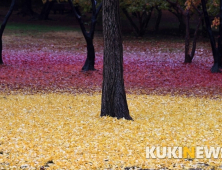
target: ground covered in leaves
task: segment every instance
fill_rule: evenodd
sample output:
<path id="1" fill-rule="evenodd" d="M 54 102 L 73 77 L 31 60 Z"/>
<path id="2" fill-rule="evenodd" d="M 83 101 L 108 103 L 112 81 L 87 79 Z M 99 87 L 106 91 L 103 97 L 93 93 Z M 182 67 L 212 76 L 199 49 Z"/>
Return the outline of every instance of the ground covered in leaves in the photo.
<path id="1" fill-rule="evenodd" d="M 183 52 L 184 44 L 182 37 L 158 36 L 152 36 L 144 39 L 131 37 L 124 37 L 124 76 L 130 113 L 135 121 L 118 120 L 107 117 L 100 118 L 103 52 L 103 42 L 102 35 L 97 33 L 95 37 L 96 63 L 96 71 L 82 72 L 81 68 L 84 63 L 86 55 L 86 44 L 80 31 L 67 29 L 62 31 L 45 29 L 44 31 L 38 31 L 33 25 L 33 29 L 28 28 L 14 29 L 19 26 L 11 24 L 6 31 L 3 37 L 3 59 L 5 64 L 0 66 L 0 169 L 37 169 L 41 168 L 56 169 L 123 169 L 127 167 L 134 167 L 159 169 L 166 167 L 170 169 L 182 169 L 197 168 L 207 164 L 204 168 L 219 168 L 222 164 L 221 159 L 196 159 L 192 160 L 182 159 L 146 159 L 145 146 L 185 146 L 189 147 L 196 146 L 217 146 L 222 147 L 221 128 L 222 117 L 221 112 L 222 74 L 213 74 L 209 72 L 213 62 L 209 42 L 202 40 L 198 43 L 196 55 L 192 64 L 183 64 L 184 56 Z"/>
<path id="2" fill-rule="evenodd" d="M 22 94 L 14 95 L 0 95 L 1 104 L 0 109 L 0 129 L 1 133 L 0 140 L 0 167 L 21 168 L 19 167 L 30 169 L 43 166 L 53 169 L 122 169 L 126 167 L 154 168 L 167 167 L 173 169 L 187 169 L 191 167 L 197 167 L 199 162 L 206 163 L 212 166 L 217 166 L 221 165 L 221 159 L 208 159 L 188 161 L 184 159 L 146 159 L 145 147 L 160 146 L 218 146 L 222 147 L 221 143 L 222 139 L 221 135 L 222 119 L 221 99 L 214 99 L 172 96 L 144 95 L 127 95 L 128 103 L 131 115 L 136 121 L 119 120 L 107 117 L 99 118 L 100 110 L 101 94 L 80 94 L 76 95 L 51 93 L 53 94 L 44 94 L 26 95 Z"/>

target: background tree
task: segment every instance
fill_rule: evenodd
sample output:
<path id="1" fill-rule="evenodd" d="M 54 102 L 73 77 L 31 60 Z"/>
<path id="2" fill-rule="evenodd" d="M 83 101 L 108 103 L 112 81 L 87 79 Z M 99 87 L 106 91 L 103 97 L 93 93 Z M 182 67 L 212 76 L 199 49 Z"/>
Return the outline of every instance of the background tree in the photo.
<path id="1" fill-rule="evenodd" d="M 187 63 L 191 63 L 194 57 L 196 48 L 196 43 L 199 29 L 202 19 L 202 13 L 198 8 L 200 4 L 200 1 L 198 0 L 194 1 L 194 0 L 171 0 L 166 0 L 170 5 L 170 11 L 177 16 L 180 22 L 180 29 L 183 33 L 185 30 L 185 58 L 184 62 Z M 197 25 L 195 31 L 193 40 L 193 44 L 191 50 L 190 49 L 190 20 L 193 15 L 194 17 L 194 14 L 198 14 Z"/>
<path id="2" fill-rule="evenodd" d="M 27 16 L 33 16 L 35 14 L 32 8 L 32 0 L 22 0 L 22 7 L 21 5 L 22 8 L 20 12 L 23 16 L 29 15 Z"/>
<path id="3" fill-rule="evenodd" d="M 15 5 L 16 0 L 12 0 L 10 8 L 6 16 L 5 17 L 0 29 L 0 64 L 3 64 L 2 53 L 2 36 L 5 29 L 7 23 L 13 11 L 13 9 Z"/>
<path id="4" fill-rule="evenodd" d="M 142 37 L 144 35 L 151 17 L 153 9 L 154 9 L 154 4 L 152 3 L 147 3 L 143 0 L 131 0 L 125 1 L 127 0 L 121 0 L 120 7 L 121 5 L 122 10 L 126 17 L 128 19 L 136 34 L 136 36 Z M 135 18 L 136 20 L 136 21 L 134 20 Z"/>
<path id="5" fill-rule="evenodd" d="M 41 0 L 44 4 L 42 11 L 39 17 L 39 19 L 45 20 L 48 19 L 49 14 L 55 3 L 55 2 L 59 3 L 56 5 L 58 5 L 62 2 L 68 2 L 79 24 L 87 45 L 87 57 L 84 65 L 81 69 L 85 71 L 91 70 L 95 70 L 94 66 L 95 62 L 95 51 L 93 43 L 94 36 L 96 24 L 97 22 L 97 18 L 102 6 L 102 4 L 101 0 L 98 1 L 94 0 L 46 0 Z M 87 31 L 86 26 L 81 13 L 81 9 L 83 13 L 90 12 L 91 14 L 91 18 L 89 31 Z"/>
<path id="6" fill-rule="evenodd" d="M 102 6 L 102 1 L 98 6 L 96 0 L 91 0 L 91 5 L 87 5 L 83 8 L 89 7 L 91 7 L 90 8 L 92 12 L 91 18 L 90 29 L 88 33 L 82 19 L 82 16 L 79 9 L 79 6 L 75 6 L 72 1 L 73 0 L 68 0 L 70 4 L 71 5 L 76 18 L 79 23 L 80 27 L 87 44 L 87 57 L 84 65 L 82 68 L 82 70 L 86 71 L 91 70 L 95 70 L 94 66 L 95 62 L 95 51 L 93 43 L 94 36 L 96 23 L 99 12 L 100 11 Z M 86 3 L 85 1 L 84 4 Z M 87 10 L 86 8 L 85 10 Z"/>
<path id="7" fill-rule="evenodd" d="M 155 26 L 155 31 L 157 32 L 159 28 L 160 21 L 162 16 L 162 9 L 166 9 L 167 8 L 167 4 L 165 1 L 161 0 L 148 0 L 150 1 L 144 0 L 121 0 L 120 2 L 120 6 L 127 19 L 128 19 L 135 32 L 137 36 L 142 37 L 145 33 L 147 28 L 154 9 L 156 9 L 156 10 L 158 14 L 157 20 Z"/>
<path id="8" fill-rule="evenodd" d="M 219 18 L 221 19 L 216 18 L 213 23 L 212 26 L 218 26 L 219 24 L 219 34 L 218 41 L 218 45 L 216 48 L 216 43 L 214 34 L 211 27 L 211 24 L 208 12 L 206 5 L 206 1 L 205 0 L 201 0 L 203 12 L 204 13 L 204 17 L 206 25 L 206 28 L 210 39 L 211 45 L 214 61 L 214 63 L 211 69 L 211 72 L 214 73 L 221 72 L 220 69 L 222 66 L 222 46 L 221 42 L 222 34 L 222 0 L 219 2 L 213 1 L 215 2 L 210 4 L 212 4 L 216 7 L 220 6 L 219 11 Z M 216 11 L 215 9 L 214 11 Z"/>
<path id="9" fill-rule="evenodd" d="M 39 16 L 39 19 L 42 20 L 48 20 L 49 18 L 48 17 L 53 6 L 56 1 L 54 0 L 43 0 L 43 3 L 44 5 Z"/>
<path id="10" fill-rule="evenodd" d="M 120 118 L 124 118 L 128 120 L 133 120 L 129 114 L 129 113 L 124 86 L 123 71 L 123 53 L 122 38 L 120 24 L 119 0 L 103 0 L 103 26 L 104 42 L 103 75 L 102 99 L 101 116 L 108 116 Z"/>

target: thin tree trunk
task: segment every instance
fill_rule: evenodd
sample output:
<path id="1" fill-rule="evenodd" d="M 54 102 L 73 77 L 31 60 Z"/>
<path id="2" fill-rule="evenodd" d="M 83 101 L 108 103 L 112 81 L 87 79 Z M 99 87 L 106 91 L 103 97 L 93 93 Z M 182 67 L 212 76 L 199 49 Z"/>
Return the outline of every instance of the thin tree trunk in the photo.
<path id="1" fill-rule="evenodd" d="M 186 31 L 185 27 L 186 29 L 186 25 L 184 21 L 183 14 L 179 12 L 179 11 L 175 9 L 176 12 L 175 12 L 170 9 L 168 11 L 175 15 L 177 18 L 179 22 L 179 32 L 178 30 L 180 36 L 182 34 L 184 36 Z"/>
<path id="2" fill-rule="evenodd" d="M 150 8 L 152 9 L 150 9 L 146 18 L 144 22 L 145 26 L 144 24 L 144 29 L 147 29 L 147 27 L 152 15 L 153 7 Z"/>
<path id="3" fill-rule="evenodd" d="M 222 68 L 222 0 L 220 0 L 220 20 L 219 31 L 218 46 L 218 51 L 219 55 L 218 53 L 219 57 L 218 55 L 219 58 L 219 61 L 218 62 L 219 68 Z"/>
<path id="4" fill-rule="evenodd" d="M 191 52 L 191 55 L 190 55 L 193 60 L 195 54 L 196 48 L 196 43 L 197 41 L 199 28 L 201 24 L 202 20 L 202 14 L 199 14 L 199 21 L 196 28 L 194 35 L 193 44 Z"/>
<path id="5" fill-rule="evenodd" d="M 3 63 L 2 52 L 2 36 L 0 39 L 0 65 L 5 64 Z"/>
<path id="6" fill-rule="evenodd" d="M 103 0 L 103 24 L 104 46 L 104 54 L 103 63 L 104 61 L 103 70 L 103 78 L 102 97 L 101 116 L 108 116 L 120 118 L 124 118 L 128 120 L 132 120 L 131 115 L 130 117 L 126 99 L 126 95 L 124 87 L 123 70 L 123 52 L 122 39 L 120 23 L 119 0 Z"/>
<path id="7" fill-rule="evenodd" d="M 139 21 L 139 27 L 140 33 L 139 31 L 139 36 L 142 37 L 145 31 L 143 25 L 143 16 L 146 15 L 143 11 L 142 15 L 140 15 L 140 12 L 137 12 L 137 14 Z"/>
<path id="8" fill-rule="evenodd" d="M 219 54 L 217 47 L 216 49 L 216 44 L 214 36 L 211 28 L 211 24 L 210 22 L 208 13 L 206 7 L 206 2 L 205 0 L 201 0 L 203 12 L 205 20 L 206 26 L 207 31 L 210 39 L 212 51 L 214 60 L 214 64 L 211 69 L 212 74 L 213 73 L 220 72 L 219 67 L 219 56 L 218 52 Z"/>
<path id="9" fill-rule="evenodd" d="M 183 35 L 184 38 L 184 36 L 186 31 L 185 27 L 186 29 L 186 24 L 185 24 L 183 15 L 181 14 L 178 16 L 179 24 L 180 22 L 179 27 L 179 34 Z"/>
<path id="10" fill-rule="evenodd" d="M 5 29 L 7 23 L 13 11 L 13 9 L 15 5 L 16 0 L 12 0 L 10 8 L 6 16 L 5 17 L 0 29 L 0 64 L 3 64 L 2 51 L 2 36 Z"/>
<path id="11" fill-rule="evenodd" d="M 48 17 L 53 6 L 55 2 L 54 0 L 52 1 L 47 0 L 43 7 L 41 12 L 39 16 L 39 20 L 48 20 L 49 18 Z"/>
<path id="12" fill-rule="evenodd" d="M 20 13 L 21 14 L 24 16 L 30 15 L 31 16 L 35 15 L 34 14 L 33 10 L 32 9 L 32 0 L 23 0 L 22 3 L 22 9 Z"/>
<path id="13" fill-rule="evenodd" d="M 202 36 L 205 37 L 206 37 L 207 33 L 207 32 L 206 28 L 204 24 L 205 24 L 204 18 L 203 17 L 201 21 L 202 27 L 202 31 L 201 29 L 202 33 Z"/>
<path id="14" fill-rule="evenodd" d="M 139 21 L 139 26 L 136 25 L 136 24 L 131 17 L 128 12 L 125 8 L 122 8 L 122 10 L 125 15 L 129 21 L 134 30 L 134 32 L 137 34 L 135 35 L 141 37 L 145 34 L 146 30 L 147 27 L 151 17 L 153 8 L 150 9 L 152 10 L 150 10 L 148 15 L 147 15 L 145 10 L 142 14 L 141 16 L 139 11 L 138 13 L 137 11 L 136 15 Z"/>
<path id="15" fill-rule="evenodd" d="M 186 30 L 185 45 L 185 63 L 191 63 L 192 61 L 192 59 L 189 53 L 190 39 L 190 15 L 188 9 L 185 14 L 186 24 Z"/>
<path id="16" fill-rule="evenodd" d="M 159 31 L 159 27 L 162 16 L 162 10 L 157 7 L 159 6 L 156 6 L 156 7 L 158 14 L 157 19 L 155 25 L 155 32 L 157 33 Z"/>
<path id="17" fill-rule="evenodd" d="M 86 71 L 91 70 L 95 70 L 94 66 L 95 62 L 95 52 L 93 42 L 95 30 L 96 22 L 97 24 L 97 19 L 99 12 L 100 11 L 102 7 L 102 2 L 96 9 L 96 2 L 95 0 L 91 0 L 92 6 L 92 12 L 91 25 L 90 30 L 91 31 L 87 32 L 82 19 L 80 11 L 73 5 L 72 0 L 69 0 L 69 3 L 72 8 L 74 12 L 74 14 L 76 18 L 79 23 L 81 29 L 84 37 L 86 41 L 87 45 L 87 57 L 84 65 L 82 68 L 82 70 Z"/>
<path id="18" fill-rule="evenodd" d="M 139 37 L 140 30 L 139 29 L 130 16 L 128 12 L 124 7 L 122 10 L 123 12 L 126 16 L 134 30 L 137 36 L 138 35 Z"/>

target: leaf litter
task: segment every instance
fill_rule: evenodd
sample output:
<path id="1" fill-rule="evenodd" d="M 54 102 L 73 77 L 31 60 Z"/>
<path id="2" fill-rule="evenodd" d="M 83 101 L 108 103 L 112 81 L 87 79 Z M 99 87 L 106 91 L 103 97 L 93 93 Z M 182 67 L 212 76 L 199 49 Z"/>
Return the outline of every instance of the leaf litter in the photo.
<path id="1" fill-rule="evenodd" d="M 75 47 L 74 52 L 70 44 L 66 43 L 64 47 L 59 46 L 58 39 L 51 42 L 49 34 L 38 44 L 28 42 L 23 44 L 13 44 L 13 37 L 7 36 L 6 43 L 4 43 L 3 54 L 6 65 L 0 66 L 0 98 L 1 102 L 0 111 L 0 167 L 4 169 L 37 169 L 41 168 L 54 169 L 123 169 L 127 167 L 154 168 L 158 169 L 167 167 L 171 169 L 183 169 L 196 168 L 203 164 L 210 164 L 209 168 L 219 168 L 222 159 L 195 159 L 191 161 L 184 159 L 146 159 L 145 147 L 150 146 L 221 146 L 221 110 L 220 106 L 222 89 L 221 85 L 222 75 L 209 73 L 212 65 L 212 55 L 208 48 L 199 48 L 192 64 L 183 64 L 183 54 L 180 49 L 182 45 L 178 43 L 170 43 L 161 50 L 162 45 L 155 46 L 156 42 L 151 44 L 134 40 L 124 42 L 124 76 L 129 108 L 134 121 L 118 120 L 107 117 L 99 118 L 100 110 L 102 75 L 102 41 L 100 36 L 95 42 L 96 52 L 96 71 L 80 72 L 86 56 L 85 46 L 82 40 Z M 167 48 L 178 46 L 178 51 L 165 50 Z"/>
<path id="2" fill-rule="evenodd" d="M 222 119 L 221 99 L 197 98 L 190 97 L 147 95 L 127 95 L 129 108 L 131 115 L 136 121 L 119 120 L 107 117 L 100 118 L 101 95 L 96 93 L 92 95 L 86 94 L 81 94 L 75 95 L 50 93 L 52 94 L 42 94 L 26 95 L 22 94 L 12 95 L 1 95 L 0 117 L 1 123 L 0 129 L 1 133 L 0 140 L 0 167 L 4 169 L 13 168 L 19 168 L 26 165 L 28 169 L 33 169 L 48 165 L 48 169 L 122 169 L 126 167 L 154 168 L 167 167 L 173 167 L 173 169 L 187 169 L 200 163 L 204 163 L 218 167 L 221 165 L 221 159 L 194 159 L 192 162 L 185 159 L 146 159 L 145 147 L 160 146 L 217 146 L 222 147 L 221 126 Z"/>

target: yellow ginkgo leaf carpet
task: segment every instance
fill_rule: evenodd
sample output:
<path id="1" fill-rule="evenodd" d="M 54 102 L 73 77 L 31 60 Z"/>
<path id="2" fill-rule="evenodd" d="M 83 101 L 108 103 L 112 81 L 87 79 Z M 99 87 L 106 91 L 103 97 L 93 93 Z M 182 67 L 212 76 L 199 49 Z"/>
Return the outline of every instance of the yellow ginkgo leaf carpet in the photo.
<path id="1" fill-rule="evenodd" d="M 101 94 L 95 94 L 91 95 L 83 94 L 74 95 L 68 94 L 57 94 L 52 94 L 18 95 L 0 95 L 0 169 L 41 169 L 73 169 L 123 169 L 127 167 L 156 168 L 166 167 L 170 169 L 188 169 L 204 163 L 210 165 L 209 167 L 219 168 L 222 164 L 222 159 L 209 158 L 197 159 L 175 159 L 171 158 L 159 159 L 146 159 L 146 147 L 160 146 L 163 147 L 195 147 L 199 146 L 214 147 L 222 147 L 222 114 L 221 99 L 195 98 L 191 98 L 175 96 L 139 95 L 127 95 L 130 114 L 135 121 L 119 120 L 108 117 L 100 117 Z"/>

